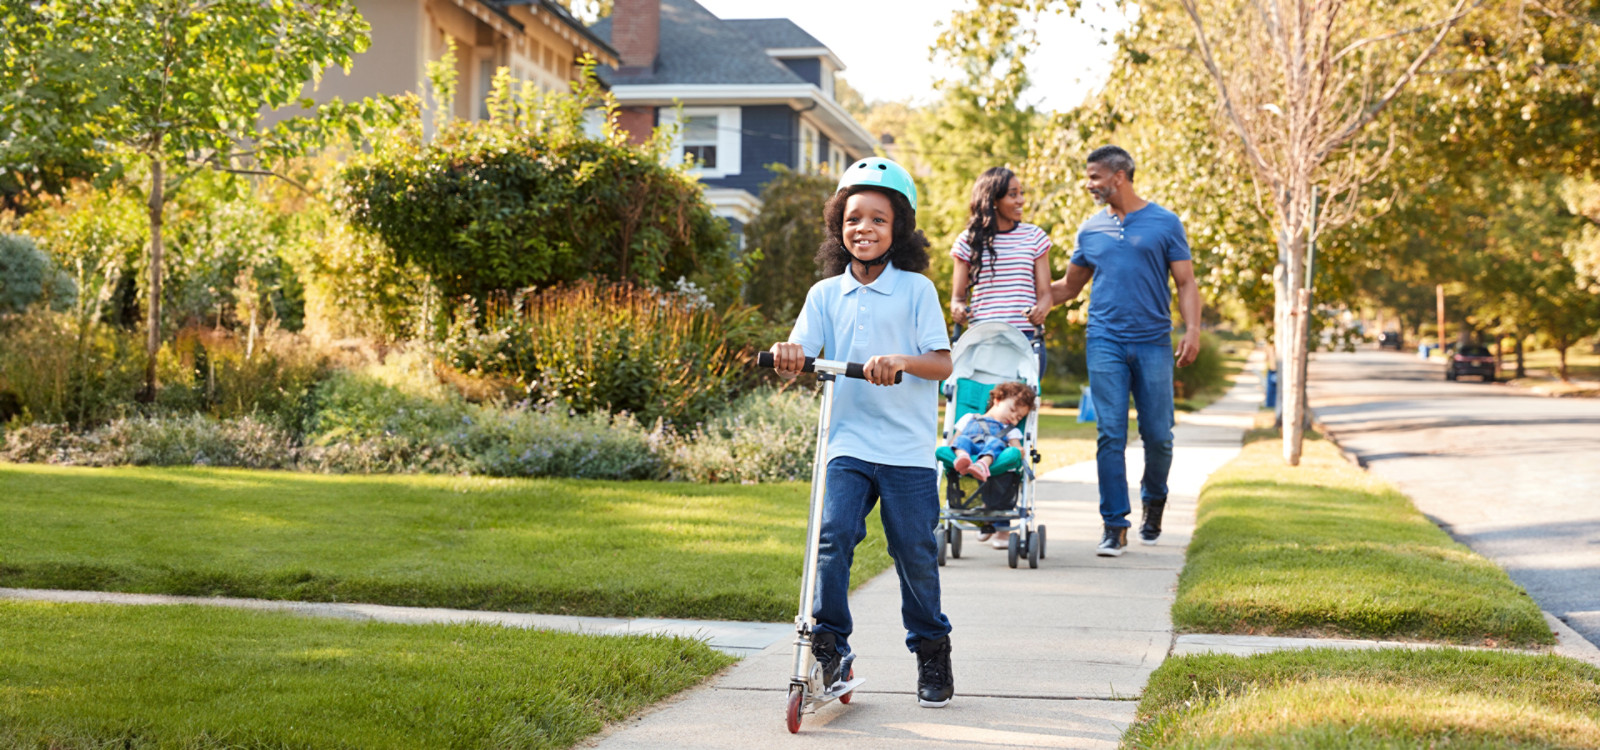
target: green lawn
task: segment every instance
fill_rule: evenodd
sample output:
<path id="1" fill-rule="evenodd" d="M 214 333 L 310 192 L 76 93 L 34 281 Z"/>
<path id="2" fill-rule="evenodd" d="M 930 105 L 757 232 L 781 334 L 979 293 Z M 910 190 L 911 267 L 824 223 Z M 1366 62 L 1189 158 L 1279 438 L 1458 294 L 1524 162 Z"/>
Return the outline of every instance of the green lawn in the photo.
<path id="1" fill-rule="evenodd" d="M 1139 706 L 1137 722 L 1124 734 L 1123 748 L 1475 748 L 1600 748 L 1600 668 L 1562 657 L 1446 649 L 1351 651 L 1319 649 L 1245 657 L 1208 655 L 1170 658 L 1152 674 Z"/>
<path id="2" fill-rule="evenodd" d="M 794 617 L 806 519 L 807 485 L 795 483 L 749 486 L 432 476 L 334 476 L 245 470 L 145 468 L 88 469 L 0 463 L 0 586 L 235 596 L 312 601 L 342 601 L 583 615 L 786 621 Z M 875 516 L 856 555 L 853 582 L 861 582 L 891 565 Z"/>
<path id="3" fill-rule="evenodd" d="M 565 748 L 612 722 L 698 682 L 734 660 L 695 641 L 681 638 L 580 636 L 492 626 L 401 625 L 348 622 L 208 607 L 79 605 L 0 601 L 4 654 L 0 668 L 0 746 L 11 748 L 374 748 Z"/>
<path id="4" fill-rule="evenodd" d="M 1265 440 L 1247 444 L 1242 455 L 1213 475 L 1202 493 L 1195 532 L 1172 611 L 1175 626 L 1190 632 L 1321 635 L 1427 640 L 1490 645 L 1522 645 L 1554 643 L 1538 607 L 1500 568 L 1452 540 L 1417 511 L 1400 492 L 1344 461 L 1330 443 L 1308 438 L 1300 468 L 1284 465 L 1278 440 Z"/>

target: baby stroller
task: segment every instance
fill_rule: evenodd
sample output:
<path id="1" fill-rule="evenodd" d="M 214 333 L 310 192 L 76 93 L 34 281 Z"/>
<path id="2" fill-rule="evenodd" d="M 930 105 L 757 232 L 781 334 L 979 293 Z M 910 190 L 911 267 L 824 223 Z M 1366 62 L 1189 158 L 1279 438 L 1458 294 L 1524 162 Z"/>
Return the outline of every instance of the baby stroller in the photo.
<path id="1" fill-rule="evenodd" d="M 1021 428 L 1023 448 L 1008 447 L 992 464 L 987 482 L 954 471 L 955 453 L 948 445 L 936 449 L 945 499 L 936 533 L 939 543 L 938 564 L 944 567 L 947 558 L 961 558 L 963 528 L 987 531 L 1009 524 L 1008 566 L 1016 568 L 1020 559 L 1026 559 L 1030 568 L 1037 568 L 1039 560 L 1045 557 L 1046 527 L 1036 523 L 1033 466 L 1041 460 L 1037 450 L 1037 419 L 1039 383 L 1038 360 L 1027 337 L 1007 323 L 993 322 L 976 324 L 959 337 L 952 348 L 953 372 L 945 384 L 946 406 L 941 434 L 948 442 L 957 421 L 966 414 L 986 412 L 990 392 L 998 383 L 1020 381 L 1034 388 L 1034 404 Z"/>

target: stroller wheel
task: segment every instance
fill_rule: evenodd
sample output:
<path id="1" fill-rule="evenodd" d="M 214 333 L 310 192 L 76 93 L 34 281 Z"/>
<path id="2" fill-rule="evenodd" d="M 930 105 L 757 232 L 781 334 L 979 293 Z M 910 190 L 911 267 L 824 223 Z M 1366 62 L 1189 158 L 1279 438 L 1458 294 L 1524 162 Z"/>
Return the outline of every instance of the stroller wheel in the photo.
<path id="1" fill-rule="evenodd" d="M 949 528 L 948 532 L 950 543 L 950 557 L 958 559 L 961 557 L 963 534 L 961 528 L 957 527 L 952 524 Z"/>
<path id="2" fill-rule="evenodd" d="M 1032 534 L 1030 534 L 1026 545 L 1026 552 L 1028 563 L 1030 569 L 1036 569 L 1042 553 L 1041 543 L 1042 539 L 1037 530 Z"/>
<path id="3" fill-rule="evenodd" d="M 1014 569 L 1018 567 L 1019 556 L 1021 552 L 1021 532 L 1014 532 L 1009 536 L 1007 552 L 1008 563 L 1009 567 Z"/>
<path id="4" fill-rule="evenodd" d="M 1046 558 L 1046 528 L 1043 524 L 1037 527 L 1035 535 L 1040 559 Z"/>
<path id="5" fill-rule="evenodd" d="M 935 542 L 937 547 L 937 564 L 942 567 L 946 565 L 946 560 L 948 544 L 948 540 L 944 527 L 934 529 Z"/>

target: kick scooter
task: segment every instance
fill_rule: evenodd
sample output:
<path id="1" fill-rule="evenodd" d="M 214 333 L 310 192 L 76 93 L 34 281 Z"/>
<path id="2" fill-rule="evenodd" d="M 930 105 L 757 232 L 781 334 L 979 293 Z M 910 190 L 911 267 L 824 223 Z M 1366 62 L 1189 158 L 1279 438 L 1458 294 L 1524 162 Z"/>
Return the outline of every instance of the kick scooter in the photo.
<path id="1" fill-rule="evenodd" d="M 865 380 L 863 364 L 824 360 L 807 357 L 802 372 L 818 372 L 818 379 L 823 385 L 822 402 L 819 415 L 807 530 L 807 539 L 798 614 L 795 620 L 797 632 L 792 675 L 789 682 L 786 718 L 788 732 L 798 733 L 803 716 L 834 700 L 846 704 L 850 703 L 854 689 L 865 681 L 854 676 L 852 668 L 842 681 L 830 687 L 823 684 L 822 670 L 812 654 L 812 639 L 815 622 L 813 610 L 817 581 L 818 560 L 826 487 L 827 444 L 831 422 L 835 380 L 840 375 Z M 775 365 L 771 352 L 760 352 L 757 365 L 770 368 Z M 901 382 L 904 373 L 897 373 L 895 383 Z"/>

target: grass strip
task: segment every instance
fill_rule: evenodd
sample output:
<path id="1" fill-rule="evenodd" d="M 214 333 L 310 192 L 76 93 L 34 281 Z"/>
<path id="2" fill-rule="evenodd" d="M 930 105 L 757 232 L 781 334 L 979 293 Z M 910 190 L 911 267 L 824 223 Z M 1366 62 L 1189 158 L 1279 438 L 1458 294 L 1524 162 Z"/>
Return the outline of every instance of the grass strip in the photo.
<path id="1" fill-rule="evenodd" d="M 808 487 L 799 483 L 746 486 L 435 476 L 335 476 L 225 469 L 118 468 L 93 469 L 0 463 L 0 586 L 332 601 L 599 616 L 645 616 L 782 622 L 794 617 L 803 553 Z M 875 517 L 855 556 L 853 583 L 864 581 L 892 564 Z"/>
<path id="2" fill-rule="evenodd" d="M 611 722 L 700 682 L 734 659 L 684 638 L 583 636 L 480 625 L 405 625 L 351 622 L 193 606 L 140 607 L 0 601 L 0 633 L 4 633 L 0 680 L 0 747 L 69 749 L 84 748 L 567 748 Z"/>
<path id="3" fill-rule="evenodd" d="M 1123 747 L 1138 748 L 1494 748 L 1600 748 L 1600 668 L 1562 657 L 1438 648 L 1353 651 L 1328 649 L 1282 652 L 1246 657 L 1203 655 L 1171 658 L 1153 673 L 1138 708 L 1138 719 L 1123 736 Z"/>
<path id="4" fill-rule="evenodd" d="M 1457 543 L 1430 522 L 1396 489 L 1344 461 L 1332 444 L 1314 437 L 1306 441 L 1300 468 L 1285 467 L 1276 440 L 1249 443 L 1239 457 L 1213 475 L 1201 494 L 1198 521 L 1172 611 L 1175 626 L 1189 632 L 1344 636 L 1517 646 L 1555 642 L 1536 604 L 1496 565 Z"/>

